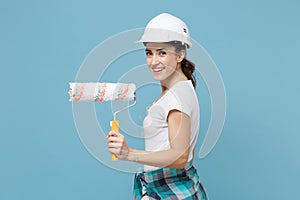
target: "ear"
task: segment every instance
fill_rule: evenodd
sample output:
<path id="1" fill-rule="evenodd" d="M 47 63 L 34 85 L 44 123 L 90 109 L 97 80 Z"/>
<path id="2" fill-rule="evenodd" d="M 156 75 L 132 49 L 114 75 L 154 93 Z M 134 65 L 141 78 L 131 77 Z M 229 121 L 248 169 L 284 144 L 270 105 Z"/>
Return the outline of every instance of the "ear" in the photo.
<path id="1" fill-rule="evenodd" d="M 179 63 L 185 58 L 186 52 L 185 50 L 181 50 L 178 54 L 177 63 Z"/>

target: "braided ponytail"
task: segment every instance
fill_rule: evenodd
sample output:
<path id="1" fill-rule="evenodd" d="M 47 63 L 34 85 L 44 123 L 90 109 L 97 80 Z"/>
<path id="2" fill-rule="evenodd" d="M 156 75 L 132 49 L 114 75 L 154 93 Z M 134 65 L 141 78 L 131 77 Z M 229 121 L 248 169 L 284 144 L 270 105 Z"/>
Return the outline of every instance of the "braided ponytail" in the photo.
<path id="1" fill-rule="evenodd" d="M 185 58 L 184 58 L 181 63 L 181 67 L 182 71 L 189 81 L 190 79 L 192 83 L 194 87 L 195 89 L 196 87 L 196 81 L 195 77 L 193 73 L 195 69 L 195 67 L 194 63 L 193 63 Z"/>
<path id="2" fill-rule="evenodd" d="M 182 71 L 189 81 L 190 79 L 193 85 L 195 89 L 196 87 L 196 81 L 195 77 L 193 73 L 195 69 L 195 64 L 185 58 L 181 61 L 181 67 Z M 186 52 L 186 45 L 181 42 L 176 41 L 172 41 L 167 43 L 175 47 L 175 51 L 178 52 L 182 51 L 180 50 L 185 50 Z"/>

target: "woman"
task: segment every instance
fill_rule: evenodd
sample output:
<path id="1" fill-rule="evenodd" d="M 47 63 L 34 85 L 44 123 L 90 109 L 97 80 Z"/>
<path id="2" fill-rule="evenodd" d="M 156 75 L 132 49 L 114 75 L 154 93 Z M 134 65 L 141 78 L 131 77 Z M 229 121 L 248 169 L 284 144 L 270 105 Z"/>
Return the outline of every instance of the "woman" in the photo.
<path id="1" fill-rule="evenodd" d="M 163 13 L 152 19 L 147 25 L 143 35 L 139 42 L 143 42 L 145 46 L 146 62 L 155 80 L 159 81 L 161 85 L 162 91 L 159 97 L 150 107 L 143 123 L 145 139 L 145 151 L 132 149 L 128 146 L 124 137 L 120 132 L 112 131 L 107 135 L 108 146 L 108 150 L 122 160 L 132 161 L 144 164 L 144 171 L 136 173 L 134 187 L 134 199 L 207 199 L 205 191 L 200 182 L 196 170 L 192 165 L 194 155 L 194 151 L 199 129 L 199 119 L 200 121 L 198 101 L 195 91 L 196 82 L 193 75 L 194 65 L 186 59 L 186 48 L 191 47 L 190 39 L 188 29 L 185 23 L 176 17 L 166 13 Z"/>

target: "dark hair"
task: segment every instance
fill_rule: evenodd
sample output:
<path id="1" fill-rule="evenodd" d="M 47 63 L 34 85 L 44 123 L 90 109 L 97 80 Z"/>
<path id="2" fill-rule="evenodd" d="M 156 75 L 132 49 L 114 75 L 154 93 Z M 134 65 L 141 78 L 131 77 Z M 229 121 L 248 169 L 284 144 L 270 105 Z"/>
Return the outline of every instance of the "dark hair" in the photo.
<path id="1" fill-rule="evenodd" d="M 189 81 L 190 80 L 191 80 L 194 87 L 195 89 L 196 87 L 196 81 L 195 77 L 193 73 L 195 69 L 195 64 L 188 60 L 189 59 L 184 58 L 181 62 L 181 67 L 182 71 Z M 182 44 L 182 42 L 178 41 L 172 41 L 167 43 L 175 47 L 175 51 L 178 52 L 182 51 L 180 50 L 185 50 L 186 52 L 186 44 Z"/>

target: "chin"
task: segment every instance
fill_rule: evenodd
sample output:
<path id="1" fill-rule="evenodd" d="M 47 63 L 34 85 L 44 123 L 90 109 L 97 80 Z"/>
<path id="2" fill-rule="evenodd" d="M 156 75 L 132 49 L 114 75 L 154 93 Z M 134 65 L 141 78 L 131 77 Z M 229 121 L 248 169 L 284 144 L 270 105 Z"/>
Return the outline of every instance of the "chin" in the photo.
<path id="1" fill-rule="evenodd" d="M 162 77 L 157 76 L 153 76 L 154 80 L 159 81 L 161 81 L 165 79 Z"/>

